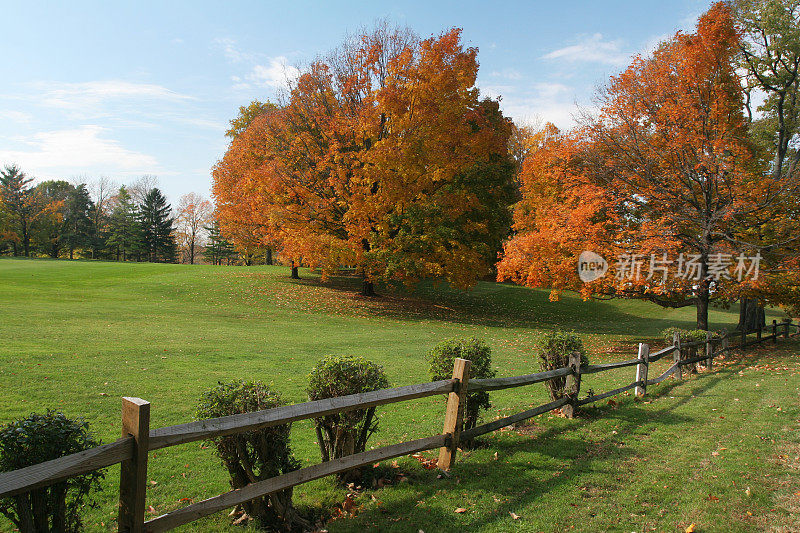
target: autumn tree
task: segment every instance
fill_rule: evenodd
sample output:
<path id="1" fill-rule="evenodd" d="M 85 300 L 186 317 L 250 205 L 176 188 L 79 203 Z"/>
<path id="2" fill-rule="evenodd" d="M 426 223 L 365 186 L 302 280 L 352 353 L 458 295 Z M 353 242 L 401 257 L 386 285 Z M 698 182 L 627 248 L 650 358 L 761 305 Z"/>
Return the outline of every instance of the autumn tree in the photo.
<path id="1" fill-rule="evenodd" d="M 767 267 L 760 281 L 749 286 L 749 290 L 743 292 L 740 321 L 740 327 L 751 329 L 764 320 L 763 304 L 768 303 L 791 306 L 798 312 L 797 303 L 800 299 L 800 206 L 800 151 L 797 143 L 800 136 L 800 2 L 793 0 L 736 0 L 733 5 L 736 22 L 742 35 L 740 42 L 741 64 L 746 73 L 746 106 L 752 138 L 768 162 L 763 171 L 773 184 L 774 193 L 780 200 L 770 209 L 754 214 L 748 244 L 764 255 Z M 753 100 L 762 102 L 756 108 Z"/>
<path id="2" fill-rule="evenodd" d="M 40 183 L 35 187 L 33 193 L 37 199 L 37 211 L 30 226 L 32 239 L 39 251 L 48 255 L 52 258 L 58 258 L 65 244 L 67 228 L 65 222 L 65 205 L 74 186 L 64 180 L 48 180 Z M 45 213 L 44 205 L 50 206 Z"/>
<path id="3" fill-rule="evenodd" d="M 272 242 L 286 259 L 320 267 L 325 275 L 342 265 L 357 266 L 363 277 L 363 294 L 372 295 L 374 280 L 412 282 L 424 278 L 437 278 L 465 287 L 491 271 L 497 249 L 508 228 L 508 206 L 513 196 L 513 163 L 508 154 L 509 122 L 502 116 L 496 101 L 480 98 L 475 84 L 478 50 L 461 46 L 459 29 L 420 42 L 411 32 L 381 24 L 373 31 L 346 41 L 335 53 L 310 65 L 290 89 L 287 101 L 259 116 L 231 143 L 231 147 L 215 169 L 213 190 L 225 235 L 233 224 L 262 229 L 262 242 Z"/>
<path id="4" fill-rule="evenodd" d="M 211 218 L 213 209 L 211 203 L 196 193 L 189 193 L 180 198 L 178 206 L 178 213 L 176 219 L 179 243 L 190 264 L 194 264 L 195 256 L 195 250 L 204 228 L 209 222 Z"/>
<path id="5" fill-rule="evenodd" d="M 238 115 L 230 121 L 230 128 L 226 131 L 225 135 L 231 139 L 235 139 L 246 130 L 255 119 L 276 109 L 276 105 L 270 102 L 262 102 L 258 100 L 254 100 L 247 106 L 240 106 Z"/>
<path id="6" fill-rule="evenodd" d="M 113 204 L 112 200 L 118 188 L 108 177 L 101 177 L 88 183 L 87 185 L 92 203 L 91 215 L 92 223 L 92 228 L 90 232 L 91 250 L 91 258 L 97 257 L 104 244 L 104 237 L 107 236 L 107 225 L 109 221 Z"/>
<path id="7" fill-rule="evenodd" d="M 741 286 L 731 276 L 732 264 L 719 265 L 719 260 L 735 258 L 752 227 L 751 214 L 765 211 L 779 202 L 772 179 L 759 175 L 759 158 L 749 139 L 741 81 L 736 71 L 739 39 L 727 4 L 714 4 L 699 20 L 695 34 L 679 33 L 661 45 L 649 58 L 638 57 L 599 94 L 600 112 L 566 142 L 567 149 L 546 163 L 545 170 L 564 178 L 558 183 L 539 191 L 529 186 L 517 213 L 517 235 L 507 244 L 499 276 L 538 286 L 548 282 L 556 287 L 581 289 L 585 296 L 596 295 L 645 298 L 667 307 L 696 306 L 698 328 L 707 329 L 709 301 L 735 298 Z M 615 272 L 590 284 L 581 284 L 575 268 L 580 249 L 598 252 L 617 261 Z M 564 243 L 545 250 L 541 244 L 553 239 L 543 233 L 554 230 L 551 215 L 555 212 L 569 234 Z M 579 208 L 575 214 L 563 213 L 562 206 L 554 206 L 551 199 L 564 198 Z M 546 259 L 537 266 L 530 258 Z M 646 277 L 648 266 L 657 273 Z M 543 273 L 529 274 L 534 267 Z M 530 204 L 541 207 L 531 211 Z"/>

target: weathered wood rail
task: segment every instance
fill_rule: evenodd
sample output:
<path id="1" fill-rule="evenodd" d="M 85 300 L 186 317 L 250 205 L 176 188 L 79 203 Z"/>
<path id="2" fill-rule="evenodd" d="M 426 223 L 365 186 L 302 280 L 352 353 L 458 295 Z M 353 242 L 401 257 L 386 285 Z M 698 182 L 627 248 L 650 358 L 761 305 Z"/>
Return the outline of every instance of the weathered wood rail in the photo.
<path id="1" fill-rule="evenodd" d="M 149 429 L 149 402 L 136 398 L 123 398 L 122 421 L 123 437 L 112 443 L 0 475 L 0 497 L 14 496 L 53 484 L 68 478 L 121 463 L 118 527 L 121 532 L 158 532 L 168 530 L 261 496 L 382 460 L 440 448 L 438 467 L 448 471 L 454 462 L 459 442 L 477 437 L 559 408 L 569 416 L 579 407 L 636 389 L 636 395 L 645 395 L 648 386 L 660 383 L 669 377 L 681 378 L 685 366 L 691 371 L 700 363 L 710 370 L 715 357 L 733 349 L 742 349 L 756 344 L 800 335 L 800 324 L 773 321 L 765 337 L 762 327 L 750 332 L 724 333 L 716 338 L 709 333 L 705 340 L 685 343 L 676 335 L 673 345 L 652 353 L 648 344 L 640 344 L 637 358 L 618 362 L 581 366 L 577 354 L 570 355 L 570 365 L 549 371 L 518 376 L 469 380 L 470 361 L 456 359 L 452 379 L 405 386 L 315 401 L 154 429 Z M 150 451 L 205 439 L 249 431 L 311 418 L 443 394 L 449 394 L 442 434 L 387 446 L 310 466 L 186 506 L 145 521 L 147 457 Z M 461 432 L 465 395 L 469 392 L 502 390 L 544 382 L 559 377 L 568 377 L 566 396 L 539 406 Z M 625 368 L 636 366 L 635 381 L 619 388 L 579 399 L 581 376 Z M 674 363 L 658 377 L 647 379 L 650 364 L 671 355 Z M 748 340 L 753 333 L 757 338 Z"/>

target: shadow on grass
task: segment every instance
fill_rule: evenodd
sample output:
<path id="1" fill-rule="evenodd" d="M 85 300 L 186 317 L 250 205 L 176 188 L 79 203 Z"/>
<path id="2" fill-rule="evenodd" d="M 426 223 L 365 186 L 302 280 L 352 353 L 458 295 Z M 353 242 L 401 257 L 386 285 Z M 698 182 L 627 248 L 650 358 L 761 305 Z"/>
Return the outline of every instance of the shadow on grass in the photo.
<path id="1" fill-rule="evenodd" d="M 545 501 L 562 487 L 575 487 L 582 483 L 587 496 L 613 490 L 613 486 L 592 486 L 585 476 L 596 474 L 623 484 L 622 471 L 613 466 L 636 460 L 636 452 L 625 445 L 625 441 L 632 438 L 631 432 L 655 423 L 672 425 L 688 423 L 693 419 L 662 410 L 655 412 L 632 406 L 615 411 L 613 415 L 618 425 L 618 432 L 597 440 L 581 440 L 567 437 L 568 432 L 594 422 L 592 417 L 573 420 L 569 427 L 551 427 L 527 439 L 516 436 L 491 439 L 490 447 L 503 459 L 489 462 L 462 462 L 456 464 L 449 479 L 435 480 L 432 473 L 421 474 L 403 496 L 376 508 L 363 511 L 358 515 L 357 524 L 340 524 L 349 529 L 363 531 L 464 531 L 465 524 L 454 515 L 454 509 L 426 506 L 421 511 L 419 504 L 433 499 L 441 492 L 464 494 L 466 500 L 493 497 L 500 501 L 489 515 L 470 519 L 468 526 L 470 530 L 478 530 L 500 520 L 508 520 L 511 513 Z M 536 459 L 530 462 L 532 451 Z"/>
<path id="2" fill-rule="evenodd" d="M 409 321 L 425 321 L 429 320 L 481 326 L 532 328 L 545 330 L 564 329 L 582 333 L 623 335 L 632 333 L 654 335 L 668 327 L 675 326 L 688 329 L 696 327 L 694 321 L 659 318 L 662 308 L 645 302 L 634 302 L 631 313 L 625 310 L 621 300 L 611 301 L 590 300 L 585 302 L 577 294 L 565 293 L 558 302 L 550 302 L 548 291 L 532 289 L 504 283 L 484 282 L 469 290 L 460 290 L 443 283 L 422 282 L 413 289 L 396 286 L 378 286 L 378 298 L 359 296 L 361 280 L 355 277 L 336 276 L 324 281 L 317 275 L 307 273 L 301 280 L 290 280 L 288 276 L 275 279 L 288 289 L 293 286 L 314 289 L 325 288 L 332 292 L 329 306 L 339 309 L 351 308 L 355 312 L 369 316 Z M 730 315 L 732 321 L 737 312 L 735 306 L 728 310 L 715 310 Z M 313 295 L 294 294 L 297 299 L 309 298 Z M 319 292 L 314 290 L 313 296 L 319 306 Z"/>
<path id="3" fill-rule="evenodd" d="M 625 464 L 641 460 L 635 449 L 625 444 L 664 427 L 697 424 L 698 418 L 675 411 L 697 397 L 713 395 L 716 387 L 745 367 L 773 360 L 767 350 L 736 356 L 710 374 L 704 372 L 679 380 L 671 379 L 648 389 L 648 398 L 653 400 L 672 397 L 676 400 L 664 404 L 639 402 L 630 397 L 615 398 L 619 403 L 615 405 L 604 402 L 583 407 L 578 418 L 571 420 L 558 419 L 544 426 L 534 419 L 512 429 L 493 434 L 483 442 L 491 452 L 496 452 L 501 460 L 469 461 L 460 455 L 449 479 L 433 480 L 434 473 L 417 471 L 410 475 L 414 482 L 401 496 L 381 506 L 362 511 L 353 523 L 341 523 L 346 528 L 357 527 L 359 531 L 463 531 L 465 526 L 449 506 L 445 509 L 426 505 L 420 510 L 420 502 L 432 501 L 441 493 L 464 494 L 465 507 L 480 506 L 479 499 L 493 497 L 495 502 L 491 513 L 471 517 L 468 526 L 473 531 L 509 519 L 509 514 L 541 503 L 552 509 L 553 501 L 544 501 L 565 487 L 579 487 L 581 498 L 613 493 L 615 487 L 626 483 Z M 570 437 L 571 432 L 588 429 L 600 419 L 613 421 L 615 430 L 593 435 L 591 439 Z M 564 506 L 580 504 L 581 500 L 565 500 Z M 598 476 L 605 481 L 600 486 L 591 482 Z"/>

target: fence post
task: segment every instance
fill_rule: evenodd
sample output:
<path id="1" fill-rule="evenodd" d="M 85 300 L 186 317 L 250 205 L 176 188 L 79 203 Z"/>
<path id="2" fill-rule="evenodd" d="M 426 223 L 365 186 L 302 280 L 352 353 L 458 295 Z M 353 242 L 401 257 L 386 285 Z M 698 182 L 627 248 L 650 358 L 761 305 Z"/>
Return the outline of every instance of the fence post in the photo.
<path id="1" fill-rule="evenodd" d="M 679 332 L 674 332 L 673 343 L 676 349 L 673 353 L 673 358 L 674 364 L 678 364 L 674 375 L 676 379 L 682 379 L 683 376 L 682 367 L 679 363 L 680 363 L 682 358 L 681 341 Z"/>
<path id="2" fill-rule="evenodd" d="M 139 398 L 123 397 L 122 402 L 122 437 L 132 436 L 134 440 L 134 449 L 132 458 L 126 460 L 121 463 L 118 527 L 119 532 L 141 533 L 144 531 L 144 520 L 146 491 L 147 463 L 149 439 L 150 403 Z"/>
<path id="3" fill-rule="evenodd" d="M 581 358 L 579 352 L 574 352 L 569 355 L 568 366 L 574 371 L 566 377 L 565 392 L 569 399 L 569 403 L 562 406 L 561 410 L 566 418 L 573 418 L 577 409 L 577 403 L 580 390 L 581 376 Z"/>
<path id="4" fill-rule="evenodd" d="M 709 331 L 706 336 L 706 346 L 705 344 L 707 360 L 706 361 L 706 369 L 710 371 L 713 365 L 713 344 L 712 333 Z"/>
<path id="5" fill-rule="evenodd" d="M 784 329 L 784 339 L 788 339 L 789 338 L 790 330 L 791 319 L 787 319 L 785 318 L 783 319 Z"/>
<path id="6" fill-rule="evenodd" d="M 451 434 L 449 445 L 441 447 L 437 465 L 439 469 L 446 471 L 450 469 L 455 460 L 463 419 L 463 415 L 468 385 L 471 361 L 460 358 L 456 358 L 454 362 L 453 379 L 458 380 L 455 390 L 449 394 L 448 399 L 444 425 L 443 434 Z"/>
<path id="7" fill-rule="evenodd" d="M 636 396 L 645 396 L 647 384 L 649 363 L 649 345 L 644 343 L 639 344 L 638 358 L 640 362 L 637 366 L 636 375 L 636 382 L 641 383 L 635 387 L 635 392 Z"/>

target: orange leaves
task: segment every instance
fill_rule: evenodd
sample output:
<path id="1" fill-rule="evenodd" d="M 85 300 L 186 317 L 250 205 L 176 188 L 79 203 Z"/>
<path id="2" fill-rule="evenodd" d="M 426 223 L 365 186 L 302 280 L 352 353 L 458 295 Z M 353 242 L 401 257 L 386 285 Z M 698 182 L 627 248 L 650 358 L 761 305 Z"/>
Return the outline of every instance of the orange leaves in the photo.
<path id="1" fill-rule="evenodd" d="M 315 62 L 299 77 L 282 107 L 260 107 L 261 116 L 236 119 L 236 126 L 250 119 L 249 127 L 236 136 L 227 153 L 214 169 L 214 190 L 220 222 L 226 236 L 242 247 L 249 241 L 277 246 L 284 257 L 321 267 L 325 273 L 342 265 L 356 266 L 370 280 L 381 278 L 409 282 L 428 277 L 441 278 L 464 287 L 490 271 L 508 224 L 507 208 L 513 195 L 512 175 L 506 147 L 511 126 L 494 101 L 478 99 L 476 50 L 462 47 L 457 28 L 421 42 L 406 31 L 379 25 L 376 30 L 345 43 L 335 56 Z"/>
<path id="2" fill-rule="evenodd" d="M 599 294 L 649 298 L 666 305 L 681 305 L 713 297 L 730 297 L 737 289 L 731 280 L 719 280 L 710 290 L 709 283 L 677 279 L 674 267 L 668 283 L 642 276 L 637 279 L 615 278 L 613 269 L 603 278 L 583 285 L 576 272 L 578 255 L 585 249 L 602 255 L 613 266 L 619 254 L 635 254 L 644 262 L 667 253 L 674 260 L 680 253 L 693 254 L 705 261 L 703 274 L 708 273 L 709 257 L 719 253 L 738 253 L 731 243 L 746 241 L 745 233 L 754 227 L 746 218 L 763 204 L 764 186 L 754 185 L 757 167 L 743 114 L 743 95 L 736 69 L 738 42 L 728 5 L 719 2 L 700 18 L 695 34 L 679 33 L 659 46 L 650 57 L 638 57 L 599 94 L 601 106 L 598 117 L 570 135 L 561 135 L 550 125 L 531 135 L 520 175 L 522 199 L 514 209 L 515 237 L 505 245 L 497 277 L 533 286 L 580 290 L 583 297 Z"/>

